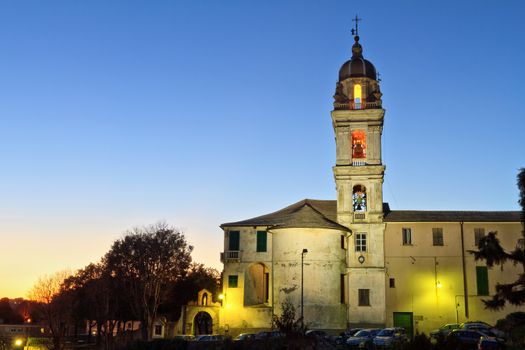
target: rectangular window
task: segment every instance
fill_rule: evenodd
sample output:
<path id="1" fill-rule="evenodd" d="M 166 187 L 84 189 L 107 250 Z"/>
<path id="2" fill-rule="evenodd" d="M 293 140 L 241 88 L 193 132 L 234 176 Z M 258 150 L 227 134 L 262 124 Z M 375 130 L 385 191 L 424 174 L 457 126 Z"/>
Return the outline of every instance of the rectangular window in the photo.
<path id="1" fill-rule="evenodd" d="M 432 228 L 433 240 L 433 245 L 436 246 L 442 246 L 444 245 L 443 234 L 443 229 L 441 228 Z"/>
<path id="2" fill-rule="evenodd" d="M 369 291 L 369 289 L 358 289 L 358 305 L 361 306 L 370 306 Z"/>
<path id="3" fill-rule="evenodd" d="M 389 287 L 391 288 L 395 288 L 395 280 L 394 278 L 390 278 L 389 281 Z"/>
<path id="4" fill-rule="evenodd" d="M 154 330 L 154 334 L 158 336 L 161 336 L 162 334 L 162 325 L 155 325 Z"/>
<path id="5" fill-rule="evenodd" d="M 229 275 L 228 278 L 228 288 L 237 288 L 238 286 L 238 276 L 236 275 Z"/>
<path id="6" fill-rule="evenodd" d="M 485 235 L 485 229 L 483 228 L 475 228 L 474 230 L 474 234 L 475 246 L 479 246 L 479 243 L 482 237 L 483 238 Z"/>
<path id="7" fill-rule="evenodd" d="M 345 244 L 345 236 L 343 235 L 340 236 L 341 242 L 341 249 L 346 249 Z"/>
<path id="8" fill-rule="evenodd" d="M 402 241 L 403 245 L 412 245 L 411 234 L 411 228 L 402 228 Z"/>
<path id="9" fill-rule="evenodd" d="M 488 277 L 488 271 L 486 266 L 477 266 L 476 268 L 477 294 L 481 296 L 488 296 L 489 294 Z"/>
<path id="10" fill-rule="evenodd" d="M 267 232 L 265 231 L 257 231 L 256 238 L 256 251 L 259 252 L 266 252 L 267 250 Z"/>
<path id="11" fill-rule="evenodd" d="M 366 252 L 367 248 L 366 235 L 366 233 L 356 233 L 355 240 L 355 250 L 358 252 Z"/>
<path id="12" fill-rule="evenodd" d="M 229 250 L 232 251 L 239 251 L 239 247 L 240 247 L 239 243 L 240 237 L 240 231 L 229 231 Z"/>
<path id="13" fill-rule="evenodd" d="M 345 276 L 346 275 L 342 274 L 340 276 L 340 302 L 341 304 L 345 304 Z"/>

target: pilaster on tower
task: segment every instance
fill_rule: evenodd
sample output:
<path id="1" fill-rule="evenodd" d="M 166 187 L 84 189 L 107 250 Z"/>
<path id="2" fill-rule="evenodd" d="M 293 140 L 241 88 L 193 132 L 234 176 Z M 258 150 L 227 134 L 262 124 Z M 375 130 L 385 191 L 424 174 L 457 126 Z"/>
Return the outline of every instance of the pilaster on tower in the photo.
<path id="1" fill-rule="evenodd" d="M 334 109 L 331 114 L 336 140 L 336 164 L 333 169 L 338 194 L 337 203 L 337 214 L 339 223 L 349 226 L 355 223 L 381 223 L 383 216 L 383 208 L 382 187 L 385 168 L 382 163 L 381 144 L 381 137 L 385 110 L 382 108 L 381 91 L 375 68 L 372 63 L 363 58 L 359 36 L 354 36 L 355 41 L 352 47 L 352 57 L 341 67 L 334 97 Z"/>

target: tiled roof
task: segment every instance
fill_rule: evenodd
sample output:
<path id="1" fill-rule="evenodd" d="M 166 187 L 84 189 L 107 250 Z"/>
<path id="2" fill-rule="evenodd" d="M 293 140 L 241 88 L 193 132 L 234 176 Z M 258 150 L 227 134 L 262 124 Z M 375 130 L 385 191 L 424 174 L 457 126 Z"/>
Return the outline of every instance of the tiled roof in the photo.
<path id="1" fill-rule="evenodd" d="M 520 211 L 426 211 L 404 210 L 386 212 L 385 214 L 384 221 L 389 222 L 520 222 Z"/>
<path id="2" fill-rule="evenodd" d="M 240 226 L 265 226 L 288 227 L 305 228 L 309 227 L 316 228 L 329 228 L 349 231 L 349 229 L 337 223 L 337 204 L 335 200 L 321 200 L 305 199 L 287 207 L 272 213 L 241 221 L 222 224 L 221 228 Z M 383 208 L 385 214 L 384 219 L 385 222 L 496 222 L 521 222 L 521 215 L 520 211 L 428 211 L 406 210 L 390 210 L 388 203 L 384 203 Z"/>
<path id="3" fill-rule="evenodd" d="M 272 226 L 284 228 L 284 227 L 307 228 L 325 228 L 349 231 L 349 229 L 341 225 L 336 222 L 336 201 L 314 200 L 306 199 L 275 212 L 246 220 L 222 224 L 221 228 L 240 226 Z"/>

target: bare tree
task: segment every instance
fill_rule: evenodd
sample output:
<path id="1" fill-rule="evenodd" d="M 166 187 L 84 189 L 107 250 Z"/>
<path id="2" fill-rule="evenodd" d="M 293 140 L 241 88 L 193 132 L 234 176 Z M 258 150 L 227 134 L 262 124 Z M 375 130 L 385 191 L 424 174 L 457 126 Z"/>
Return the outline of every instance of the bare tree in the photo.
<path id="1" fill-rule="evenodd" d="M 28 296 L 30 300 L 36 302 L 35 307 L 40 316 L 45 322 L 51 333 L 53 349 L 58 350 L 62 349 L 63 337 L 65 336 L 66 326 L 69 316 L 69 310 L 68 301 L 65 295 L 60 293 L 63 282 L 70 274 L 68 270 L 63 270 L 51 275 L 47 275 L 40 278 L 29 292 Z"/>

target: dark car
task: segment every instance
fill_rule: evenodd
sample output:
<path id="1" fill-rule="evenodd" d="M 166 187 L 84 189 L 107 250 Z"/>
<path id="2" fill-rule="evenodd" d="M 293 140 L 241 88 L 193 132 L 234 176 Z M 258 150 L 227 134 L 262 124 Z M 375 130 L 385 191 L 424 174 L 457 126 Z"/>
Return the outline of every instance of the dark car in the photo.
<path id="1" fill-rule="evenodd" d="M 430 332 L 430 336 L 433 338 L 443 338 L 447 336 L 452 330 L 461 328 L 461 325 L 458 323 L 449 323 L 451 324 L 446 324 L 437 329 Z"/>
<path id="2" fill-rule="evenodd" d="M 446 338 L 446 343 L 455 346 L 460 346 L 464 349 L 478 349 L 478 343 L 481 337 L 486 337 L 487 335 L 481 332 L 476 330 L 457 329 L 450 332 Z"/>
<path id="3" fill-rule="evenodd" d="M 262 332 L 258 332 L 255 336 L 255 339 L 267 339 L 280 338 L 284 338 L 286 335 L 283 333 L 279 331 L 260 331 Z"/>
<path id="4" fill-rule="evenodd" d="M 347 347 L 350 349 L 373 349 L 374 345 L 373 340 L 376 335 L 382 330 L 380 329 L 362 329 L 346 340 Z"/>
<path id="5" fill-rule="evenodd" d="M 506 335 L 503 331 L 499 330 L 488 324 L 484 322 L 480 321 L 475 321 L 477 322 L 468 322 L 461 324 L 461 328 L 464 329 L 481 331 L 481 332 L 490 336 L 496 337 L 499 338 L 499 341 L 505 341 L 506 337 Z"/>
<path id="6" fill-rule="evenodd" d="M 386 328 L 382 330 L 374 337 L 373 342 L 375 348 L 390 348 L 398 345 L 407 341 L 406 329 L 398 327 L 394 327 L 392 328 Z"/>
<path id="7" fill-rule="evenodd" d="M 324 331 L 320 330 L 308 330 L 307 332 L 306 330 L 305 336 L 310 337 L 312 337 L 318 339 L 330 339 L 330 337 L 328 333 Z"/>
<path id="8" fill-rule="evenodd" d="M 233 340 L 236 341 L 245 341 L 254 340 L 256 335 L 255 333 L 241 333 Z"/>
<path id="9" fill-rule="evenodd" d="M 493 337 L 482 336 L 479 340 L 477 349 L 480 350 L 505 350 L 506 348 L 505 344 L 502 343 L 495 338 Z"/>

